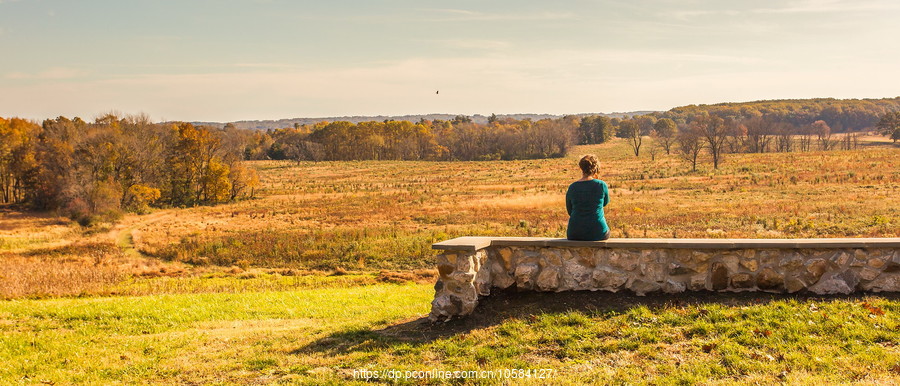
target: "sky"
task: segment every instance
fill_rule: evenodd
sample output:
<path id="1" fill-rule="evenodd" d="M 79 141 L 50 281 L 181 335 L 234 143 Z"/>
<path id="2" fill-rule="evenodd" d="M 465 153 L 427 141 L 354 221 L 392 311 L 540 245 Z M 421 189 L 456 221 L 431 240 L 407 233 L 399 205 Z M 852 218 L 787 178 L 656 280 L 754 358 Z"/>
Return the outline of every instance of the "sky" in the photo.
<path id="1" fill-rule="evenodd" d="M 154 120 L 221 121 L 364 115 L 549 113 L 553 114 L 666 110 L 680 105 L 810 97 L 873 98 L 900 97 L 900 1 L 894 0 L 652 0 L 505 1 L 355 0 L 309 1 L 259 0 L 0 0 L 0 117 L 16 116 L 38 120 L 59 116 L 91 118 L 110 111 L 149 114 Z"/>

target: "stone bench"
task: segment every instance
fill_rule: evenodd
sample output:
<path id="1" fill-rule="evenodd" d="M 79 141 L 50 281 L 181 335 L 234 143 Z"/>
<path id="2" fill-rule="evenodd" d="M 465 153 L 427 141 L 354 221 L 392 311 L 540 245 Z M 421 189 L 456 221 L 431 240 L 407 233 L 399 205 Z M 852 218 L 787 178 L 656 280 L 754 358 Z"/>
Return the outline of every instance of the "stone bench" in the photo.
<path id="1" fill-rule="evenodd" d="M 846 294 L 858 291 L 900 291 L 900 238 L 778 239 L 613 239 L 597 242 L 573 241 L 562 239 L 523 237 L 461 237 L 433 244 L 432 248 L 443 251 L 436 257 L 439 274 L 430 319 L 443 320 L 473 312 L 480 296 L 488 296 L 493 288 L 547 291 L 591 290 L 616 291 L 628 289 L 639 295 L 655 292 L 676 293 L 687 291 L 760 291 L 780 293 L 807 291 L 817 294 Z"/>

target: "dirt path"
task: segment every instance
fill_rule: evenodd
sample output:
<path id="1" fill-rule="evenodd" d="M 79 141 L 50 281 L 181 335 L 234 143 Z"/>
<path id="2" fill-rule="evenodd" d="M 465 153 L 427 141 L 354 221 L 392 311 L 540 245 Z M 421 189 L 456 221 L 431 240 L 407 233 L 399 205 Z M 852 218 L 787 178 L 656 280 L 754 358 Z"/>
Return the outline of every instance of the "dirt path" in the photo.
<path id="1" fill-rule="evenodd" d="M 176 214 L 174 210 L 169 209 L 165 210 L 160 210 L 148 215 L 129 215 L 115 225 L 104 236 L 107 240 L 111 240 L 114 244 L 120 248 L 126 256 L 133 257 L 147 257 L 137 250 L 133 238 L 133 232 L 139 227 L 170 218 Z"/>

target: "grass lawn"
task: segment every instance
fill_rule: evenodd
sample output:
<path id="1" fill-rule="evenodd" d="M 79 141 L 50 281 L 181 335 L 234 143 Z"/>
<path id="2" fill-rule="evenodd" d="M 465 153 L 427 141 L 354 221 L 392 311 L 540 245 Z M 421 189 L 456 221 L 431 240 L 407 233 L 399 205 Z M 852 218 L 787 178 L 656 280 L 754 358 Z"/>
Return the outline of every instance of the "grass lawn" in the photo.
<path id="1" fill-rule="evenodd" d="M 433 291 L 423 284 L 381 284 L 350 287 L 273 292 L 217 293 L 116 297 L 9 300 L 0 304 L 0 383 L 132 383 L 155 382 L 210 383 L 339 383 L 356 380 L 353 370 L 386 371 L 447 371 L 517 369 L 552 369 L 550 379 L 526 379 L 535 383 L 628 382 L 660 384 L 684 383 L 739 384 L 790 382 L 807 384 L 849 382 L 900 383 L 900 295 L 816 298 L 752 294 L 688 294 L 640 298 L 631 295 L 596 292 L 560 293 L 500 293 L 486 299 L 473 317 L 433 326 L 424 320 Z M 482 383 L 497 384 L 515 380 L 494 378 L 477 380 Z M 433 383 L 459 383 L 445 379 Z M 419 381 L 393 379 L 399 383 Z"/>

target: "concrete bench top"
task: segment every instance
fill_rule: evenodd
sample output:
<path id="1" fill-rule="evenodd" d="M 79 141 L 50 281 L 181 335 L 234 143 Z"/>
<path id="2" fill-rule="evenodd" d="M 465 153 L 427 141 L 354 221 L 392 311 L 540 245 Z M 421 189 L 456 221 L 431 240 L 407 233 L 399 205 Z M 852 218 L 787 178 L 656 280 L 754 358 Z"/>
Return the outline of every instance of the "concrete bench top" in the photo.
<path id="1" fill-rule="evenodd" d="M 781 249 L 848 248 L 900 248 L 900 238 L 826 238 L 804 239 L 684 239 L 662 238 L 625 238 L 611 239 L 604 241 L 577 241 L 555 238 L 529 237 L 460 237 L 432 244 L 432 249 L 452 251 L 476 251 L 488 247 L 517 246 L 591 248 L 657 248 L 661 249 L 674 248 L 707 249 L 746 249 L 769 248 Z"/>

